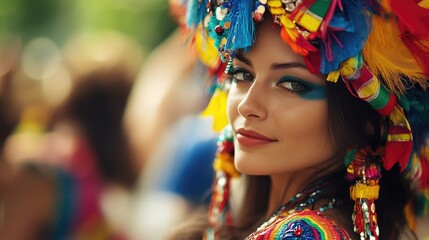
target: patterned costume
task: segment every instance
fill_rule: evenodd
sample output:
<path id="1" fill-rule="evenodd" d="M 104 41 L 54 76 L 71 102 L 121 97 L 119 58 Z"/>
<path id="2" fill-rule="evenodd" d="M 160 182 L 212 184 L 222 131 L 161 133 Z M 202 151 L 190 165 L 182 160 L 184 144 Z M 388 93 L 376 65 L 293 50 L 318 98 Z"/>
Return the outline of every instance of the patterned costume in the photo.
<path id="1" fill-rule="evenodd" d="M 306 209 L 304 210 L 296 210 L 289 213 L 282 213 L 272 218 L 271 223 L 251 234 L 247 239 L 250 240 L 278 239 L 293 240 L 303 239 L 326 240 L 324 239 L 346 240 L 351 239 L 349 235 L 344 229 L 329 218 L 325 216 L 325 214 L 319 211 L 314 211 Z"/>

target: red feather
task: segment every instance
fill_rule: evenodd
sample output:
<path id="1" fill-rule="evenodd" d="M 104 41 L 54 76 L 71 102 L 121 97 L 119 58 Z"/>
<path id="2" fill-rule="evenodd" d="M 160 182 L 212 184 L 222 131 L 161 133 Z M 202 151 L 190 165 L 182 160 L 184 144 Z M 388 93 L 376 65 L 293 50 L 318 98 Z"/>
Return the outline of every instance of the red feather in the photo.
<path id="1" fill-rule="evenodd" d="M 409 32 L 417 36 L 421 39 L 428 38 L 429 36 L 429 9 L 424 8 L 419 6 L 417 2 L 412 0 L 390 0 L 389 4 L 392 10 L 398 18 L 398 25 L 401 32 Z"/>
<path id="2" fill-rule="evenodd" d="M 408 32 L 405 32 L 401 34 L 401 39 L 405 45 L 406 45 L 410 52 L 414 57 L 417 62 L 424 73 L 425 75 L 429 76 L 429 47 L 421 43 L 415 36 Z M 427 14 L 428 14 L 429 17 L 429 11 Z M 429 26 L 429 24 L 426 25 Z"/>

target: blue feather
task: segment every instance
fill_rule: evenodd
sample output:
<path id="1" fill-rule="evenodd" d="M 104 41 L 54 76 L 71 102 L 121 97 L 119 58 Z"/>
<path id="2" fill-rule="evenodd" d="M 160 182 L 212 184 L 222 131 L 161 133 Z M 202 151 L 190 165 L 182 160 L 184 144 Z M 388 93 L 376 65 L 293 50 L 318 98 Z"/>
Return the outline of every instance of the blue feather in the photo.
<path id="1" fill-rule="evenodd" d="M 188 28 L 189 27 L 196 27 L 204 18 L 207 13 L 207 6 L 208 0 L 189 0 L 188 3 L 186 15 L 186 20 Z"/>
<path id="2" fill-rule="evenodd" d="M 255 28 L 252 16 L 252 13 L 254 9 L 254 1 L 244 0 L 230 0 L 231 6 L 230 10 L 231 14 L 230 19 L 231 23 L 231 27 L 229 30 L 229 34 L 225 48 L 235 51 L 236 50 L 250 47 L 253 43 L 255 38 Z"/>
<path id="3" fill-rule="evenodd" d="M 322 39 L 321 50 L 321 64 L 320 71 L 324 74 L 329 74 L 331 71 L 338 70 L 340 63 L 351 57 L 358 55 L 361 52 L 371 30 L 371 14 L 360 1 L 350 0 L 343 0 L 343 10 L 337 8 L 330 22 L 328 31 L 330 31 L 327 35 L 325 39 Z"/>

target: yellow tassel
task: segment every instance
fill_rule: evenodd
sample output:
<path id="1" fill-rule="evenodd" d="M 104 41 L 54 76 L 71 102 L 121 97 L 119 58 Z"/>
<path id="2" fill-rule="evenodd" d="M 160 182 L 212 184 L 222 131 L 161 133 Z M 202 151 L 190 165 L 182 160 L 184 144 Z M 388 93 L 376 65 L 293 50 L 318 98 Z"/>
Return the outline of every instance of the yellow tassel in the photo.
<path id="1" fill-rule="evenodd" d="M 213 168 L 217 171 L 223 171 L 228 175 L 234 178 L 240 176 L 240 174 L 236 168 L 235 167 L 233 157 L 226 153 L 221 153 L 216 157 L 214 162 L 213 164 Z"/>
<path id="2" fill-rule="evenodd" d="M 352 200 L 356 200 L 357 198 L 374 199 L 378 199 L 379 194 L 379 190 L 380 186 L 378 185 L 374 185 L 372 186 L 359 183 L 356 184 L 350 187 L 350 195 L 352 199 Z"/>
<path id="3" fill-rule="evenodd" d="M 375 15 L 373 17 L 373 29 L 363 50 L 363 54 L 366 64 L 371 72 L 382 77 L 384 83 L 393 93 L 403 93 L 406 89 L 402 80 L 402 75 L 410 79 L 414 83 L 421 85 L 424 88 L 429 87 L 429 81 L 427 81 L 426 77 L 422 72 L 418 64 L 415 60 L 413 56 L 402 42 L 400 38 L 400 33 L 395 22 L 386 23 L 386 20 L 382 17 Z"/>
<path id="4" fill-rule="evenodd" d="M 389 116 L 389 119 L 392 121 L 393 125 L 406 126 L 408 130 L 409 128 L 410 130 L 410 126 L 405 116 L 403 109 L 397 104 L 394 108 L 392 112 Z"/>
<path id="5" fill-rule="evenodd" d="M 338 71 L 333 71 L 329 73 L 326 79 L 326 81 L 332 82 L 336 83 L 340 76 L 340 71 L 336 70 Z"/>
<path id="6" fill-rule="evenodd" d="M 353 57 L 351 58 L 350 58 L 343 63 L 341 65 L 341 72 L 344 76 L 348 77 L 352 76 L 355 72 L 357 67 L 357 60 Z"/>
<path id="7" fill-rule="evenodd" d="M 280 23 L 287 29 L 295 29 L 296 26 L 294 22 L 291 20 L 285 15 L 279 17 Z M 296 37 L 295 35 L 293 39 L 296 39 L 297 35 Z"/>
<path id="8" fill-rule="evenodd" d="M 228 93 L 217 88 L 211 99 L 208 105 L 205 110 L 201 113 L 201 116 L 205 116 L 212 117 L 213 119 L 213 129 L 219 132 L 228 124 L 227 114 L 226 109 L 227 101 Z"/>

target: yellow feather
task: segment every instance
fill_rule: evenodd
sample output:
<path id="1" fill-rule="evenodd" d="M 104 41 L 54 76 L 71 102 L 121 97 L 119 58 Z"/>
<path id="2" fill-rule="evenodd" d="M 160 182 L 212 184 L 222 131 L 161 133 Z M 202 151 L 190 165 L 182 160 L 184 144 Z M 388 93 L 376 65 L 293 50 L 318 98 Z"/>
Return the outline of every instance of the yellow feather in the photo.
<path id="1" fill-rule="evenodd" d="M 214 68 L 218 65 L 219 61 L 219 55 L 217 50 L 215 47 L 214 40 L 208 36 L 206 31 L 202 30 L 201 26 L 196 30 L 195 35 L 195 45 L 200 57 L 200 59 L 205 65 L 211 67 L 209 68 Z"/>
<path id="2" fill-rule="evenodd" d="M 429 0 L 423 0 L 419 2 L 418 5 L 423 8 L 429 9 Z"/>
<path id="3" fill-rule="evenodd" d="M 226 109 L 228 93 L 217 88 L 211 99 L 207 107 L 201 114 L 201 116 L 212 117 L 213 119 L 213 129 L 219 132 L 228 124 L 227 113 Z"/>
<path id="4" fill-rule="evenodd" d="M 366 63 L 371 72 L 382 77 L 384 83 L 393 93 L 404 93 L 406 89 L 400 75 L 402 75 L 410 79 L 414 83 L 418 84 L 425 88 L 429 87 L 429 83 L 413 56 L 402 42 L 400 38 L 400 33 L 395 22 L 386 23 L 386 20 L 382 17 L 374 15 L 373 18 L 373 31 L 370 35 L 368 41 L 363 50 L 363 55 Z"/>

